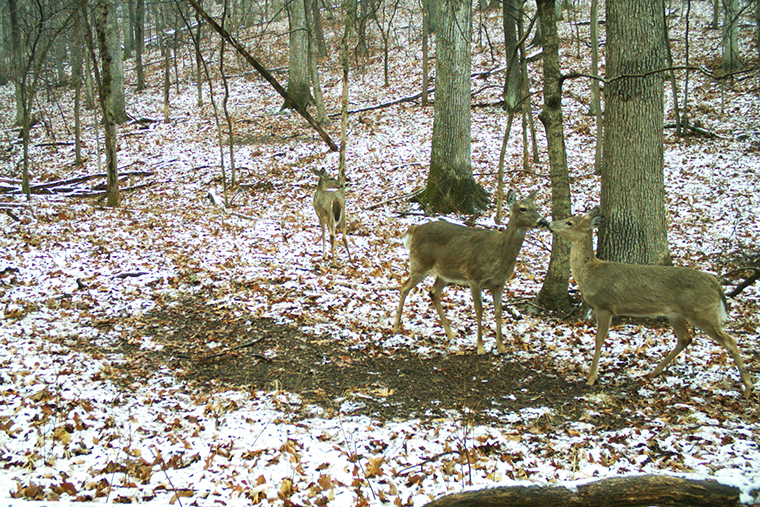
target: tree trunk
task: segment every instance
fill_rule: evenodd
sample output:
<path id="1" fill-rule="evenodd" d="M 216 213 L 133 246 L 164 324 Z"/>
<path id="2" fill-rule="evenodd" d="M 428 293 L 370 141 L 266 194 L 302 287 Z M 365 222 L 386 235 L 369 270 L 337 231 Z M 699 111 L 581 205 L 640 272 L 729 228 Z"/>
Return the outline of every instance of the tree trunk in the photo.
<path id="1" fill-rule="evenodd" d="M 111 92 L 113 107 L 114 121 L 118 124 L 126 122 L 128 118 L 126 113 L 125 100 L 123 60 L 123 52 L 121 48 L 120 31 L 120 27 L 117 21 L 116 10 L 116 5 L 114 0 L 109 0 L 110 4 L 107 9 L 108 13 L 107 38 L 109 46 L 109 51 L 111 55 Z"/>
<path id="2" fill-rule="evenodd" d="M 318 50 L 315 32 L 315 17 L 312 11 L 312 0 L 303 0 L 306 16 L 306 21 L 308 29 L 308 63 L 311 83 L 314 91 L 314 101 L 317 111 L 316 122 L 323 127 L 329 123 L 329 119 L 327 115 L 320 83 L 317 61 L 317 54 Z"/>
<path id="3" fill-rule="evenodd" d="M 142 60 L 144 49 L 144 24 L 145 0 L 136 0 L 135 40 L 136 62 L 137 86 L 137 92 L 146 89 L 144 74 L 143 62 Z"/>
<path id="4" fill-rule="evenodd" d="M 722 53 L 722 69 L 726 74 L 740 69 L 742 65 L 739 55 L 738 38 L 738 32 L 739 12 L 737 0 L 723 0 L 723 5 L 725 13 L 723 28 Z"/>
<path id="5" fill-rule="evenodd" d="M 126 60 L 131 59 L 134 46 L 134 0 L 125 0 L 122 4 L 122 11 L 123 17 L 122 21 L 123 37 L 123 59 Z"/>
<path id="6" fill-rule="evenodd" d="M 289 1 L 287 5 L 290 29 L 289 38 L 289 63 L 287 91 L 290 97 L 305 109 L 313 100 L 310 89 L 310 81 L 308 63 L 308 33 L 306 23 L 306 15 L 303 1 Z M 285 102 L 281 109 L 293 109 L 291 105 Z"/>
<path id="7" fill-rule="evenodd" d="M 739 506 L 740 492 L 737 488 L 724 485 L 712 480 L 692 480 L 666 476 L 645 475 L 639 476 L 604 479 L 578 486 L 572 489 L 561 486 L 517 486 L 488 489 L 448 495 L 426 504 L 426 507 L 532 507 L 541 506 L 564 507 L 597 507 L 604 506 L 627 507 L 647 507 L 653 505 L 664 505 L 680 507 L 735 507 Z"/>
<path id="8" fill-rule="evenodd" d="M 513 114 L 520 98 L 521 90 L 521 66 L 517 44 L 517 17 L 522 15 L 517 4 L 517 0 L 503 0 L 502 13 L 502 20 L 504 32 L 506 60 L 506 64 L 509 71 L 505 76 L 504 90 L 503 92 L 506 110 Z"/>
<path id="9" fill-rule="evenodd" d="M 12 61 L 11 70 L 12 78 L 15 88 L 16 112 L 15 124 L 22 125 L 24 118 L 24 103 L 21 90 L 23 77 L 21 73 L 23 57 L 22 58 L 21 36 L 18 18 L 18 5 L 17 0 L 8 0 L 8 5 L 10 22 Z"/>
<path id="10" fill-rule="evenodd" d="M 427 7 L 429 0 L 423 0 L 422 17 L 422 78 L 421 101 L 421 105 L 424 107 L 428 105 L 428 83 L 429 79 L 428 70 L 429 61 L 428 54 L 429 32 L 429 10 Z"/>
<path id="11" fill-rule="evenodd" d="M 82 78 L 83 60 L 86 54 L 83 50 L 84 39 L 82 32 L 80 17 L 82 13 L 77 4 L 76 8 L 80 11 L 74 16 L 73 36 L 74 38 L 73 51 L 72 79 L 74 87 L 74 108 L 73 112 L 74 116 L 75 152 L 75 160 L 74 164 L 79 167 L 82 163 L 81 150 L 81 120 L 80 116 L 81 104 Z"/>
<path id="12" fill-rule="evenodd" d="M 666 58 L 662 0 L 606 0 L 607 35 L 607 58 L 605 96 L 603 159 L 601 181 L 601 211 L 605 218 L 599 233 L 599 256 L 604 259 L 622 262 L 645 264 L 668 264 L 670 260 L 667 239 L 663 160 L 663 73 L 657 71 L 665 67 Z"/>
<path id="13" fill-rule="evenodd" d="M 196 25 L 196 35 L 194 39 L 195 42 L 194 47 L 196 70 L 196 81 L 197 99 L 196 103 L 198 107 L 203 107 L 203 70 L 202 68 L 203 64 L 201 50 L 202 30 L 203 24 L 200 16 L 196 11 L 195 15 Z M 192 30 L 192 27 L 187 29 Z"/>
<path id="14" fill-rule="evenodd" d="M 108 27 L 109 10 L 112 6 L 109 0 L 99 0 L 97 7 L 97 32 L 102 68 L 100 100 L 104 116 L 105 142 L 107 162 L 106 168 L 107 178 L 107 206 L 116 207 L 120 205 L 121 199 L 118 183 L 115 138 L 115 125 L 112 94 L 112 63 L 113 59 L 107 35 Z"/>
<path id="15" fill-rule="evenodd" d="M 537 9 L 543 44 L 543 81 L 544 107 L 539 117 L 546 130 L 549 156 L 552 202 L 552 216 L 555 221 L 571 215 L 571 200 L 563 128 L 561 77 L 559 61 L 559 38 L 556 25 L 556 12 L 554 0 L 538 0 Z M 552 241 L 552 253 L 547 274 L 537 297 L 538 302 L 542 307 L 557 311 L 565 310 L 570 304 L 568 289 L 570 270 L 569 258 L 570 244 L 553 236 Z"/>
<path id="16" fill-rule="evenodd" d="M 591 113 L 595 118 L 596 131 L 595 148 L 595 163 L 594 161 L 595 174 L 600 175 L 601 171 L 603 139 L 603 130 L 600 83 L 598 79 L 591 79 Z M 591 75 L 595 77 L 599 76 L 599 53 L 598 49 L 599 45 L 598 24 L 598 0 L 591 0 L 590 33 L 592 54 L 591 63 Z"/>
<path id="17" fill-rule="evenodd" d="M 319 0 L 307 0 L 311 2 L 311 10 L 313 18 L 314 36 L 316 40 L 317 48 L 317 55 L 321 58 L 327 56 L 327 52 L 323 27 Z"/>
<path id="18" fill-rule="evenodd" d="M 470 0 L 448 0 L 439 4 L 441 20 L 437 34 L 436 85 L 431 160 L 426 189 L 421 198 L 428 212 L 472 214 L 478 209 L 484 209 L 488 202 L 487 192 L 473 179 L 471 159 L 471 125 L 470 112 L 471 70 L 472 6 Z"/>

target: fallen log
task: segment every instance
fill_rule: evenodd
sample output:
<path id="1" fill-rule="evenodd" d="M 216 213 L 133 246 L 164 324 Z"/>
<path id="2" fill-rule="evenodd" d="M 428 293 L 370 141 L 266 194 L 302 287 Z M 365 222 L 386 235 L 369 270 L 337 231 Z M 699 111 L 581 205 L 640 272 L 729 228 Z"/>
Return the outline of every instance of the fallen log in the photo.
<path id="1" fill-rule="evenodd" d="M 713 480 L 693 480 L 667 476 L 653 475 L 636 476 L 604 479 L 580 485 L 573 488 L 562 486 L 524 486 L 502 487 L 447 495 L 428 503 L 425 507 L 536 507 L 541 506 L 564 507 L 646 507 L 654 505 L 683 507 L 734 507 L 739 505 L 740 492 L 737 488 L 721 484 Z"/>

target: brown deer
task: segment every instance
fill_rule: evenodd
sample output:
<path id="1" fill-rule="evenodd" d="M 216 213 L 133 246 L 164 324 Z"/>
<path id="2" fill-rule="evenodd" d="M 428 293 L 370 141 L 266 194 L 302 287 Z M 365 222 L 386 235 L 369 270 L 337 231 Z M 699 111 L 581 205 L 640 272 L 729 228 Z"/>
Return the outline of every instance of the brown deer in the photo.
<path id="1" fill-rule="evenodd" d="M 726 318 L 726 300 L 720 283 L 715 276 L 693 269 L 684 267 L 627 264 L 599 260 L 593 250 L 593 229 L 597 227 L 602 219 L 597 208 L 586 214 L 552 222 L 548 227 L 554 234 L 571 241 L 570 263 L 573 276 L 586 303 L 594 310 L 597 321 L 597 328 L 594 358 L 587 378 L 587 385 L 593 385 L 598 377 L 598 365 L 601 349 L 608 332 L 612 317 L 618 315 L 645 317 L 665 316 L 678 337 L 676 347 L 665 357 L 649 375 L 650 378 L 659 375 L 670 362 L 691 343 L 692 338 L 687 327 L 687 321 L 699 328 L 724 348 L 735 361 L 745 387 L 744 398 L 750 397 L 753 386 L 734 339 L 723 330 L 723 322 Z"/>
<path id="2" fill-rule="evenodd" d="M 507 198 L 511 211 L 509 222 L 504 232 L 467 227 L 440 220 L 410 227 L 404 238 L 404 245 L 409 251 L 410 277 L 400 288 L 400 300 L 393 328 L 394 332 L 400 332 L 402 311 L 408 292 L 430 273 L 437 275 L 430 294 L 449 340 L 455 339 L 440 302 L 440 296 L 444 287 L 452 283 L 470 286 L 477 320 L 477 354 L 485 354 L 482 337 L 482 306 L 481 293 L 484 288 L 490 291 L 494 299 L 497 349 L 500 354 L 505 352 L 501 332 L 502 310 L 502 295 L 505 284 L 512 277 L 517 257 L 528 229 L 548 225 L 548 221 L 539 214 L 534 203 L 536 192 L 522 200 L 517 200 L 514 192 L 510 191 Z"/>
<path id="3" fill-rule="evenodd" d="M 318 185 L 313 200 L 313 204 L 320 223 L 323 259 L 325 255 L 325 228 L 328 232 L 331 248 L 331 265 L 336 267 L 336 229 L 341 231 L 349 262 L 353 262 L 351 256 L 346 235 L 345 196 L 344 187 L 340 181 L 328 175 L 324 169 L 312 169 L 313 173 L 319 177 Z"/>

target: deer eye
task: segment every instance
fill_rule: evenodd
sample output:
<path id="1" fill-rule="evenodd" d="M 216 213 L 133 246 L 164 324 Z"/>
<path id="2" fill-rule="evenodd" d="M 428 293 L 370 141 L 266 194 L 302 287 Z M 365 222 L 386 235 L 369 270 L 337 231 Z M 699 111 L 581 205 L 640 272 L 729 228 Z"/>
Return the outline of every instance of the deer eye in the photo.
<path id="1" fill-rule="evenodd" d="M 521 207 L 520 210 L 522 212 L 527 212 L 527 208 L 525 207 Z"/>

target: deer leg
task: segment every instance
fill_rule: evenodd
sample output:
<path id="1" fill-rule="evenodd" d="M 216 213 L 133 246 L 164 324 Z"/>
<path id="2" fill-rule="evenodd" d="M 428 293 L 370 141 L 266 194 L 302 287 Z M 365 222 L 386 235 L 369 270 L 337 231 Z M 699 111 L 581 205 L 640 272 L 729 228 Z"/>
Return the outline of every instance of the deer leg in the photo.
<path id="1" fill-rule="evenodd" d="M 416 274 L 412 273 L 409 278 L 400 288 L 400 299 L 393 328 L 394 332 L 398 333 L 401 328 L 401 324 L 402 310 L 407 296 L 411 289 L 415 287 L 429 273 Z"/>
<path id="2" fill-rule="evenodd" d="M 502 354 L 507 353 L 503 343 L 502 330 L 502 306 L 503 286 L 498 286 L 491 289 L 494 302 L 494 307 L 496 330 L 496 335 L 497 349 L 498 353 Z"/>
<path id="3" fill-rule="evenodd" d="M 322 256 L 324 260 L 326 258 L 325 243 L 325 226 L 324 221 L 320 218 L 321 242 L 322 248 Z"/>
<path id="4" fill-rule="evenodd" d="M 482 299 L 481 288 L 474 285 L 470 285 L 476 317 L 477 327 L 477 333 L 476 350 L 477 354 L 485 354 L 485 352 L 482 335 Z"/>
<path id="5" fill-rule="evenodd" d="M 336 251 L 336 236 L 335 225 L 331 224 L 329 228 L 330 241 L 331 249 L 331 266 L 337 266 Z"/>
<path id="6" fill-rule="evenodd" d="M 438 313 L 445 331 L 450 341 L 453 341 L 455 338 L 450 326 L 449 322 L 444 313 L 440 300 L 440 295 L 443 289 L 448 283 L 443 279 L 437 276 L 430 293 L 433 304 Z"/>
<path id="7" fill-rule="evenodd" d="M 687 326 L 687 320 L 682 316 L 680 315 L 668 316 L 669 322 L 675 333 L 677 338 L 677 343 L 675 348 L 670 352 L 666 356 L 648 376 L 651 378 L 655 377 L 662 373 L 662 372 L 672 360 L 691 343 L 692 338 Z"/>
<path id="8" fill-rule="evenodd" d="M 343 238 L 343 242 L 345 246 L 346 251 L 349 262 L 353 263 L 351 256 L 346 234 L 346 226 L 344 223 L 341 228 Z"/>
<path id="9" fill-rule="evenodd" d="M 593 386 L 598 377 L 598 365 L 602 346 L 607 336 L 612 317 L 611 313 L 607 311 L 601 311 L 595 310 L 597 322 L 597 331 L 595 341 L 595 351 L 591 367 L 588 374 L 587 381 L 587 385 Z"/>
<path id="10" fill-rule="evenodd" d="M 709 325 L 697 326 L 701 329 L 726 350 L 733 359 L 740 373 L 741 378 L 745 388 L 743 394 L 743 398 L 749 399 L 753 391 L 753 384 L 745 366 L 736 342 L 733 337 L 727 334 L 720 325 Z"/>

